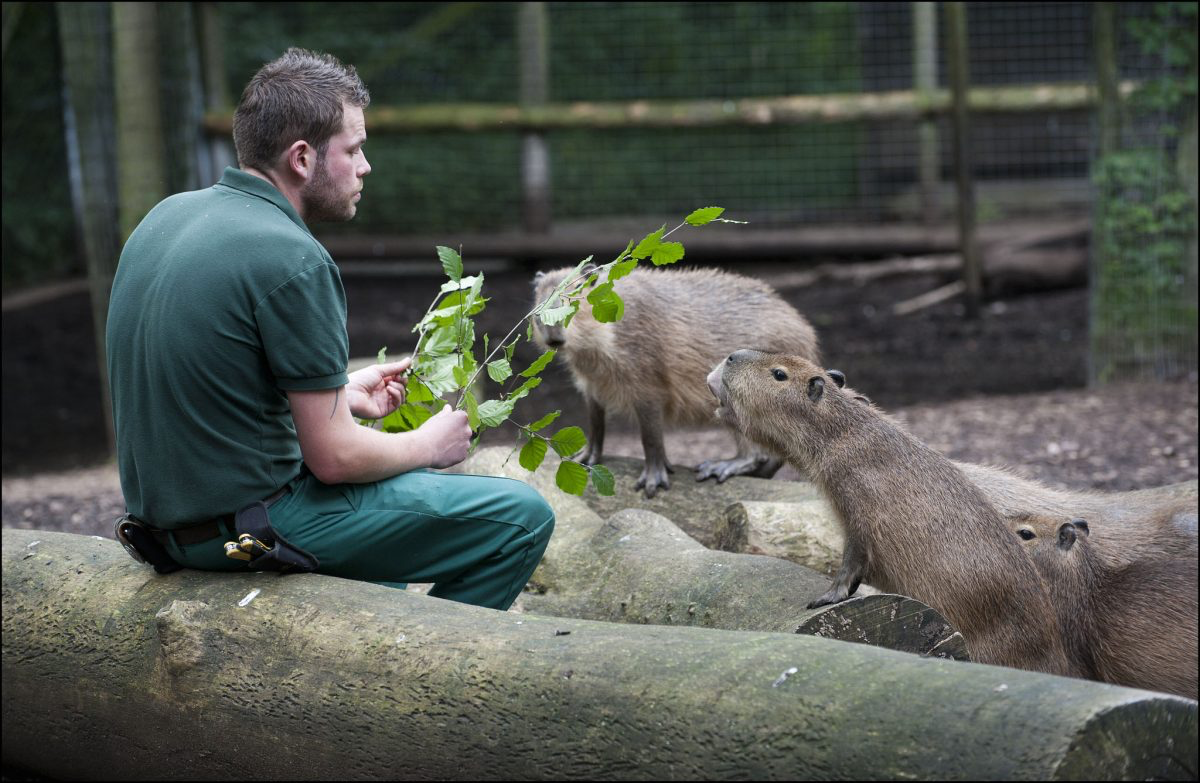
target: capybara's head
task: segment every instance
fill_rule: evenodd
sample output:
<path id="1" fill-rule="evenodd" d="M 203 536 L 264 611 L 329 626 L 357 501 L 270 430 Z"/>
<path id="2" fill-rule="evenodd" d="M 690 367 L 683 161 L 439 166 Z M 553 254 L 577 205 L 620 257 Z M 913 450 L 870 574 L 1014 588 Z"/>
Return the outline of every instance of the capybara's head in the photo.
<path id="1" fill-rule="evenodd" d="M 556 293 L 562 283 L 570 278 L 577 279 L 580 284 L 599 268 L 593 264 L 589 264 L 579 271 L 577 276 L 575 267 L 566 267 L 550 271 L 538 271 L 533 277 L 534 305 L 551 300 L 547 306 L 553 308 L 569 304 L 563 293 L 570 294 L 579 286 L 575 283 L 571 283 L 568 291 Z M 543 351 L 549 349 L 560 351 L 568 345 L 568 327 L 561 322 L 552 325 L 544 323 L 538 315 L 532 315 L 531 320 L 533 328 L 533 340 Z M 584 299 L 572 320 L 590 320 L 590 306 Z"/>
<path id="2" fill-rule="evenodd" d="M 1009 525 L 1028 551 L 1052 548 L 1063 554 L 1070 553 L 1081 539 L 1086 539 L 1090 533 L 1089 523 L 1081 518 L 1066 519 L 1060 516 L 1030 513 L 1008 516 Z"/>
<path id="3" fill-rule="evenodd" d="M 870 407 L 870 403 L 845 386 L 845 376 L 837 370 L 827 370 L 799 356 L 768 353 L 750 349 L 741 349 L 731 354 L 713 369 L 708 378 L 708 385 L 718 400 L 717 417 L 744 433 L 747 437 L 783 455 L 793 454 L 796 448 L 823 442 L 842 433 Z"/>

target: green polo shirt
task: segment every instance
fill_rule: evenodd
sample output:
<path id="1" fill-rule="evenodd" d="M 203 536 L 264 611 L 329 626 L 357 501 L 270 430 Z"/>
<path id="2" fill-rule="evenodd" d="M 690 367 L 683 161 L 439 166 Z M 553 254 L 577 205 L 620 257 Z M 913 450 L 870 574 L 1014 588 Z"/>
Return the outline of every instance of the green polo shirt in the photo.
<path id="1" fill-rule="evenodd" d="M 281 193 L 262 178 L 228 167 L 218 184 L 208 189 L 174 195 L 159 203 L 134 230 L 123 250 L 112 288 L 106 338 L 121 485 L 129 512 L 155 526 L 168 529 L 204 521 L 269 495 L 300 472 L 301 455 L 286 392 L 339 388 L 347 383 L 348 345 L 345 296 L 337 266 Z"/>

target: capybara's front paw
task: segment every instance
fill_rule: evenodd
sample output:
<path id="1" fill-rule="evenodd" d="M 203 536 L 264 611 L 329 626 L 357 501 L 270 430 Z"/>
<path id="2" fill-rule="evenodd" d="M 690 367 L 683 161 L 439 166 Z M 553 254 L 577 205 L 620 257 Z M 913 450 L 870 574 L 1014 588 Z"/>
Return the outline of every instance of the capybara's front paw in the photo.
<path id="1" fill-rule="evenodd" d="M 718 483 L 722 483 L 729 478 L 738 475 L 753 475 L 762 465 L 763 460 L 753 457 L 745 457 L 725 460 L 711 460 L 703 462 L 697 467 L 696 480 L 701 481 L 714 477 Z"/>
<path id="2" fill-rule="evenodd" d="M 834 604 L 847 600 L 849 597 L 849 592 L 840 586 L 836 585 L 828 591 L 808 604 L 807 608 L 812 609 Z"/>
<path id="3" fill-rule="evenodd" d="M 665 490 L 670 489 L 669 466 L 664 463 L 660 464 L 647 463 L 636 483 L 634 488 L 643 489 L 645 498 L 653 498 L 659 488 Z"/>

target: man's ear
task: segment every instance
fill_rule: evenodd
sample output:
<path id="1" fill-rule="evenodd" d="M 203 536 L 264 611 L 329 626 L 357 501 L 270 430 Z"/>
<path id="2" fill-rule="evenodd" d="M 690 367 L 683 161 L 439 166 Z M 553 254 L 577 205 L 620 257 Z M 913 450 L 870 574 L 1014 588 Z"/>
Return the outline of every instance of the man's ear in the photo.
<path id="1" fill-rule="evenodd" d="M 304 140 L 297 140 L 285 150 L 283 155 L 289 174 L 307 181 L 315 175 L 317 160 L 316 150 Z"/>

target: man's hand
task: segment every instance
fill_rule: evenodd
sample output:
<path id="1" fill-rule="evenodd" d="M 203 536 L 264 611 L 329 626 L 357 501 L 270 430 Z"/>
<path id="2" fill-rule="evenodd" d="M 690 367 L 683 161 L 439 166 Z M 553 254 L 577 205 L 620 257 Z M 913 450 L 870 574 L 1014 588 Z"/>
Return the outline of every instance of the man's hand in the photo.
<path id="1" fill-rule="evenodd" d="M 411 356 L 398 361 L 368 366 L 349 375 L 345 389 L 350 412 L 359 418 L 374 419 L 383 418 L 395 410 L 404 402 L 406 390 L 407 372 L 412 363 Z"/>
<path id="2" fill-rule="evenodd" d="M 430 449 L 430 466 L 434 468 L 443 468 L 455 465 L 466 458 L 472 435 L 466 411 L 454 410 L 448 403 L 443 409 L 421 425 L 416 432 L 425 437 L 425 442 Z"/>

